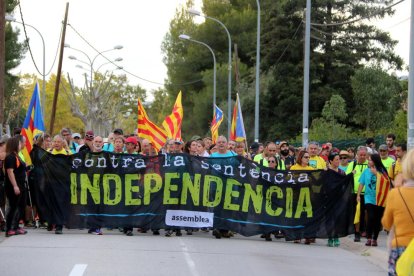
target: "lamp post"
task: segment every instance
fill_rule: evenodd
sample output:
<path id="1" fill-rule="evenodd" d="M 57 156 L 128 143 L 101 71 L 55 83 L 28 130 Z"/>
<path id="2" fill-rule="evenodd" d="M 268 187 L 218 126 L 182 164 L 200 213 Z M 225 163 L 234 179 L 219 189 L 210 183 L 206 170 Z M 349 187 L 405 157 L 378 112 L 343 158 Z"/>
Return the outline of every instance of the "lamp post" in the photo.
<path id="1" fill-rule="evenodd" d="M 309 82 L 310 60 L 310 28 L 311 6 L 311 0 L 307 0 L 306 9 L 306 15 L 305 38 L 305 42 L 304 71 L 304 75 L 303 98 L 303 124 L 302 143 L 302 147 L 306 147 L 308 143 L 309 128 L 308 123 L 309 125 Z"/>
<path id="2" fill-rule="evenodd" d="M 45 85 L 45 75 L 46 77 L 45 70 L 45 44 L 44 39 L 42 35 L 38 29 L 31 25 L 26 23 L 24 23 L 24 25 L 32 28 L 40 35 L 42 41 L 43 49 L 43 57 L 42 76 L 42 112 L 44 117 L 45 115 L 45 107 L 46 103 L 45 102 L 46 98 Z M 21 24 L 23 24 L 22 22 L 16 21 L 16 19 L 10 15 L 6 15 L 5 17 L 6 21 L 13 22 Z"/>
<path id="3" fill-rule="evenodd" d="M 259 0 L 256 0 L 257 4 L 257 40 L 256 45 L 257 43 L 256 50 L 256 74 L 255 95 L 255 113 L 254 134 L 254 138 L 257 143 L 259 140 L 259 98 L 260 88 L 259 84 L 260 78 L 259 74 L 260 68 L 260 15 L 261 13 Z"/>
<path id="4" fill-rule="evenodd" d="M 231 38 L 230 34 L 226 26 L 219 20 L 215 18 L 204 15 L 203 15 L 198 11 L 194 9 L 189 9 L 188 12 L 192 15 L 198 16 L 202 16 L 205 18 L 210 19 L 218 23 L 223 27 L 227 34 L 228 38 L 228 119 L 228 137 L 230 137 L 231 121 L 231 80 L 232 76 L 231 73 L 232 67 L 232 63 L 231 44 L 232 46 Z"/>
<path id="5" fill-rule="evenodd" d="M 408 101 L 407 116 L 408 122 L 407 127 L 407 148 L 410 149 L 414 148 L 414 105 L 413 107 L 414 101 L 414 74 L 412 70 L 409 70 L 408 93 Z M 414 67 L 414 0 L 411 0 L 411 8 L 410 31 L 410 41 L 409 62 L 409 67 L 412 68 Z"/>
<path id="6" fill-rule="evenodd" d="M 182 34 L 178 36 L 180 39 L 187 40 L 203 45 L 209 49 L 212 55 L 213 59 L 214 66 L 213 73 L 213 115 L 214 113 L 216 102 L 216 60 L 215 55 L 211 47 L 205 43 L 197 40 L 192 39 L 190 36 L 183 34 Z"/>
<path id="7" fill-rule="evenodd" d="M 93 59 L 90 58 L 88 54 L 87 54 L 83 51 L 79 49 L 71 47 L 69 44 L 65 44 L 65 47 L 79 52 L 83 54 L 88 59 L 89 63 L 79 60 L 74 56 L 69 56 L 69 59 L 76 60 L 89 66 L 90 68 L 90 74 L 91 78 L 90 83 L 90 89 L 92 90 L 93 75 L 94 71 L 93 69 L 93 65 L 97 57 L 103 54 L 104 53 L 115 50 L 119 50 L 123 48 L 123 46 L 119 45 L 114 46 L 113 48 L 102 51 L 95 55 Z"/>

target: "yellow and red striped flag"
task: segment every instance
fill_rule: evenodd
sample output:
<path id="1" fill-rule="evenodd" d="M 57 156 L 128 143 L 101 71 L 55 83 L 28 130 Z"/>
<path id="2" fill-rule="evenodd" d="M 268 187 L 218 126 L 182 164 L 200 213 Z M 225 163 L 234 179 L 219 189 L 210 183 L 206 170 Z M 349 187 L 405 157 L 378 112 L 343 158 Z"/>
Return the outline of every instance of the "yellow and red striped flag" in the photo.
<path id="1" fill-rule="evenodd" d="M 390 189 L 390 184 L 391 186 L 390 180 L 387 174 L 385 173 L 380 173 L 378 172 L 376 176 L 377 176 L 376 189 L 376 205 L 378 206 L 385 207 L 386 203 L 387 196 Z"/>
<path id="2" fill-rule="evenodd" d="M 42 112 L 41 109 L 39 93 L 39 87 L 38 83 L 36 83 L 32 96 L 27 112 L 25 120 L 21 131 L 21 135 L 25 137 L 26 141 L 25 143 L 25 147 L 22 151 L 25 161 L 28 166 L 32 164 L 30 156 L 30 153 L 33 147 L 33 139 L 36 135 L 44 132 L 45 130 Z"/>
<path id="3" fill-rule="evenodd" d="M 176 139 L 181 140 L 181 129 L 183 117 L 183 108 L 181 98 L 182 96 L 180 91 L 177 96 L 172 112 L 169 116 L 166 117 L 162 124 L 164 128 L 166 131 L 168 138 Z"/>
<path id="4" fill-rule="evenodd" d="M 159 127 L 151 121 L 147 115 L 145 110 L 140 100 L 138 98 L 138 136 L 145 139 L 149 140 L 158 152 L 164 145 L 166 143 L 167 135 L 166 131 L 162 128 Z"/>

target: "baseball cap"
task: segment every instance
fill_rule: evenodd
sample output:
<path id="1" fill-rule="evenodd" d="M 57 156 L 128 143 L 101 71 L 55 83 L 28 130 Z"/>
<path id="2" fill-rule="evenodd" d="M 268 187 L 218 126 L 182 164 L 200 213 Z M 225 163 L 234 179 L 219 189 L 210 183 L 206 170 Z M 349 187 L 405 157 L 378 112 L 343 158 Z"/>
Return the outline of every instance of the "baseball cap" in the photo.
<path id="1" fill-rule="evenodd" d="M 322 147 L 322 149 L 329 149 L 329 146 L 325 144 L 323 144 Z"/>
<path id="2" fill-rule="evenodd" d="M 288 142 L 286 141 L 282 141 L 278 144 L 281 146 L 285 144 L 288 146 L 289 146 Z"/>
<path id="3" fill-rule="evenodd" d="M 123 135 L 123 130 L 119 128 L 118 128 L 114 130 L 113 133 L 121 135 Z"/>
<path id="4" fill-rule="evenodd" d="M 77 138 L 81 138 L 81 135 L 79 133 L 76 133 L 72 134 L 72 136 L 73 139 Z"/>
<path id="5" fill-rule="evenodd" d="M 259 148 L 259 143 L 255 142 L 253 142 L 250 147 L 250 149 L 254 150 Z"/>
<path id="6" fill-rule="evenodd" d="M 91 130 L 90 130 L 86 132 L 85 135 L 85 140 L 92 141 L 93 141 L 94 137 L 94 132 Z"/>
<path id="7" fill-rule="evenodd" d="M 193 141 L 201 140 L 203 138 L 199 137 L 201 136 L 195 135 L 190 139 Z"/>
<path id="8" fill-rule="evenodd" d="M 183 142 L 179 139 L 175 139 L 174 143 L 177 144 L 183 144 Z"/>
<path id="9" fill-rule="evenodd" d="M 135 145 L 139 144 L 138 143 L 136 138 L 132 136 L 130 137 L 128 137 L 125 141 L 125 143 L 131 143 Z"/>
<path id="10" fill-rule="evenodd" d="M 2 136 L 1 136 L 0 140 L 0 144 L 3 144 L 7 142 L 7 140 L 11 137 L 9 135 L 5 134 Z"/>

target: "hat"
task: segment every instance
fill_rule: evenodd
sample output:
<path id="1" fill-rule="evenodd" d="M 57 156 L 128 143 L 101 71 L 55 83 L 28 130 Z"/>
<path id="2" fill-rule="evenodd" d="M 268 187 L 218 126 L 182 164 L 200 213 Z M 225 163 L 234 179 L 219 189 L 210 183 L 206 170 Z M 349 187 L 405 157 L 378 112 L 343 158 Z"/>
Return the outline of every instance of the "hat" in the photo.
<path id="1" fill-rule="evenodd" d="M 116 129 L 112 132 L 115 134 L 123 135 L 123 130 L 119 128 Z"/>
<path id="2" fill-rule="evenodd" d="M 387 145 L 383 144 L 379 146 L 379 150 L 388 150 L 388 149 Z"/>
<path id="3" fill-rule="evenodd" d="M 329 146 L 325 144 L 323 144 L 322 147 L 322 149 L 329 149 Z"/>
<path id="4" fill-rule="evenodd" d="M 279 145 L 282 146 L 284 144 L 286 144 L 288 147 L 289 145 L 287 141 L 281 141 Z"/>
<path id="5" fill-rule="evenodd" d="M 192 141 L 201 140 L 203 139 L 200 137 L 201 136 L 195 135 L 191 138 Z"/>
<path id="6" fill-rule="evenodd" d="M 339 153 L 340 156 L 345 156 L 349 157 L 349 152 L 345 150 L 341 150 Z"/>
<path id="7" fill-rule="evenodd" d="M 255 150 L 259 148 L 259 143 L 255 142 L 253 142 L 250 147 L 250 149 Z"/>
<path id="8" fill-rule="evenodd" d="M 93 141 L 94 137 L 94 132 L 91 130 L 90 130 L 86 132 L 85 135 L 85 140 L 89 141 Z"/>
<path id="9" fill-rule="evenodd" d="M 179 139 L 175 139 L 174 142 L 176 144 L 184 144 L 182 143 L 184 142 Z"/>
<path id="10" fill-rule="evenodd" d="M 136 138 L 132 136 L 130 137 L 128 137 L 125 141 L 125 143 L 131 143 L 135 145 L 139 144 L 138 143 Z"/>
<path id="11" fill-rule="evenodd" d="M 3 144 L 7 142 L 7 140 L 11 137 L 9 135 L 5 134 L 2 136 L 1 136 L 0 140 L 0 144 Z"/>
<path id="12" fill-rule="evenodd" d="M 77 138 L 81 138 L 81 135 L 79 133 L 76 133 L 72 134 L 72 136 L 73 139 Z"/>

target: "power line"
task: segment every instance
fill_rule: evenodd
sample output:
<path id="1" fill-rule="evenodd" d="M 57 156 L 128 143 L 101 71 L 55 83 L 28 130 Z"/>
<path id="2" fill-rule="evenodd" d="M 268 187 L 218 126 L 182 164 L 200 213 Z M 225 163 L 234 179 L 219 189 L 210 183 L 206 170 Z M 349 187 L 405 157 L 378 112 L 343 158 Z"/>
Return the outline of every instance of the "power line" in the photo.
<path id="1" fill-rule="evenodd" d="M 120 70 L 134 77 L 146 82 L 159 85 L 163 85 L 164 87 L 164 83 L 157 82 L 146 79 L 139 76 L 128 71 L 123 68 L 121 68 L 111 60 L 104 55 L 98 50 L 75 29 L 72 25 L 68 23 L 68 27 L 69 25 L 77 35 L 95 51 L 103 57 L 109 62 L 118 68 L 120 68 Z M 192 81 L 178 84 L 171 84 L 169 85 L 176 86 L 181 86 L 190 85 L 199 82 L 203 81 L 203 79 L 200 79 Z"/>
<path id="2" fill-rule="evenodd" d="M 275 67 L 276 66 L 284 55 L 287 50 L 290 46 L 294 38 L 296 37 L 297 33 L 299 30 L 302 24 L 302 22 L 300 22 L 292 37 L 289 41 L 288 45 L 285 48 L 282 53 L 279 57 L 275 63 Z"/>

